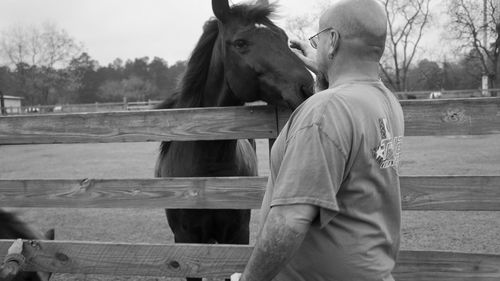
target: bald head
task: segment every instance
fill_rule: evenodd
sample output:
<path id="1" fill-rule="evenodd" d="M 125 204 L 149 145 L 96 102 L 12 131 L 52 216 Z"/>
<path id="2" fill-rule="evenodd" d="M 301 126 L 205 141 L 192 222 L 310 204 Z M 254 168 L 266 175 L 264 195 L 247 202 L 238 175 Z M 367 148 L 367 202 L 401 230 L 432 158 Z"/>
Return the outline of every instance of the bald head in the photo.
<path id="1" fill-rule="evenodd" d="M 339 0 L 332 5 L 322 16 L 320 20 L 320 30 L 331 27 L 337 30 L 340 34 L 341 48 L 347 50 L 355 55 L 366 59 L 379 61 L 382 55 L 384 50 L 387 31 L 387 17 L 383 6 L 381 2 L 377 0 Z"/>

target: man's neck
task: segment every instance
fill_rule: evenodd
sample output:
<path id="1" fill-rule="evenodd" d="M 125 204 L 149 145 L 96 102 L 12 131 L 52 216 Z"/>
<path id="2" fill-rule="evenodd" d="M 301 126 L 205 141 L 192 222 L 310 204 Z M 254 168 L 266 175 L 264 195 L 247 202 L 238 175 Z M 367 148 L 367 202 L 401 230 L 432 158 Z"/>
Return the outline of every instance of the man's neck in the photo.
<path id="1" fill-rule="evenodd" d="M 360 61 L 362 60 L 354 61 L 353 60 L 341 62 L 340 60 L 333 63 L 329 71 L 328 75 L 328 79 L 330 88 L 340 84 L 357 81 L 375 81 L 379 80 L 379 67 L 378 63 L 371 61 Z"/>

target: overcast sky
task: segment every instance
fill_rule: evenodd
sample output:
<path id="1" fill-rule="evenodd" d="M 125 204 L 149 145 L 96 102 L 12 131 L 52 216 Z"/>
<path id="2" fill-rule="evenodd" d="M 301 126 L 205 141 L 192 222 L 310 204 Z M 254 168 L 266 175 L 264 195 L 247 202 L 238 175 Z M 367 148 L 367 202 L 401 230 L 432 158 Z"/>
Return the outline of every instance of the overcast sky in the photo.
<path id="1" fill-rule="evenodd" d="M 124 60 L 147 56 L 151 58 L 155 56 L 163 58 L 172 64 L 179 60 L 187 59 L 201 33 L 203 23 L 212 16 L 211 0 L 61 0 L 0 0 L 0 30 L 4 30 L 14 25 L 39 24 L 49 21 L 64 29 L 78 41 L 83 43 L 87 52 L 102 65 L 106 65 L 118 57 Z M 281 0 L 279 12 L 282 18 L 295 14 L 312 10 L 315 6 L 314 1 L 288 0 Z M 242 0 L 233 0 L 235 4 Z"/>
<path id="2" fill-rule="evenodd" d="M 64 29 L 77 41 L 83 43 L 87 52 L 102 65 L 106 65 L 116 58 L 124 60 L 147 56 L 151 58 L 157 56 L 167 60 L 170 65 L 180 60 L 186 60 L 201 34 L 203 23 L 213 15 L 210 0 L 54 0 L 0 0 L 0 32 L 16 25 L 39 25 L 45 22 L 53 23 L 58 27 Z M 278 19 L 278 25 L 284 26 L 283 20 L 294 15 L 315 13 L 320 3 L 327 0 L 279 0 Z M 434 29 L 427 32 L 421 46 L 432 51 L 425 54 L 428 58 L 440 59 L 447 54 L 439 39 L 442 34 Z M 233 3 L 246 2 L 243 0 L 229 0 Z M 441 3 L 434 1 L 435 6 Z"/>

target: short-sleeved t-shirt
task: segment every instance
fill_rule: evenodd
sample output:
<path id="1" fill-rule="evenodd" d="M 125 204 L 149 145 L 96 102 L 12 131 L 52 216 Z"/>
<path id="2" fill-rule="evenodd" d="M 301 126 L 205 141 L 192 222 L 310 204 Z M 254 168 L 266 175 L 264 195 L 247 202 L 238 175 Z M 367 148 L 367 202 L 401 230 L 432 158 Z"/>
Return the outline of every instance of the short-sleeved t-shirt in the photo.
<path id="1" fill-rule="evenodd" d="M 271 207 L 280 205 L 311 204 L 320 207 L 319 216 L 313 223 L 303 243 L 291 261 L 274 280 L 341 281 L 354 280 L 358 281 L 393 280 L 391 273 L 399 249 L 401 212 L 400 186 L 398 172 L 404 126 L 402 109 L 397 99 L 380 81 L 350 81 L 314 95 L 297 108 L 275 142 L 271 154 L 271 172 L 262 208 L 262 220 L 266 218 Z"/>

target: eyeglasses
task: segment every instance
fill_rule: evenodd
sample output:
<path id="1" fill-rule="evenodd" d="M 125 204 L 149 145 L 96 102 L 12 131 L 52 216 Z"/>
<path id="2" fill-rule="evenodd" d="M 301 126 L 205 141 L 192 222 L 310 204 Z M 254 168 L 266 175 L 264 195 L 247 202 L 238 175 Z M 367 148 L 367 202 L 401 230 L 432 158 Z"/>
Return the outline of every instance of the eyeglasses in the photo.
<path id="1" fill-rule="evenodd" d="M 335 28 L 330 27 L 322 30 L 316 34 L 309 38 L 309 41 L 311 45 L 314 49 L 317 49 L 319 41 L 319 35 L 324 32 L 327 31 L 333 30 Z"/>

